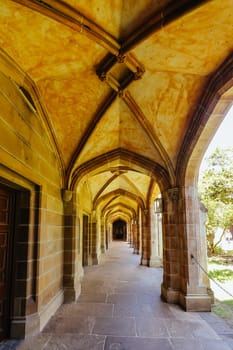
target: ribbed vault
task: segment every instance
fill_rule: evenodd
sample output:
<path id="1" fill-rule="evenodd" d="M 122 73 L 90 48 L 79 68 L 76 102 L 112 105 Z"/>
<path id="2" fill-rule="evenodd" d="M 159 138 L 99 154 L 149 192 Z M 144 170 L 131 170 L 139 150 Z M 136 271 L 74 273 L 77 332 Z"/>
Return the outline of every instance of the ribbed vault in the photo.
<path id="1" fill-rule="evenodd" d="M 212 131 L 220 123 L 232 100 L 231 84 L 232 70 L 233 0 L 178 0 L 105 1 L 43 0 L 4 0 L 1 5 L 0 14 L 1 23 L 0 32 L 0 70 L 15 82 L 32 108 L 41 116 L 50 138 L 52 146 L 60 160 L 61 170 L 65 189 L 76 189 L 86 180 L 95 209 L 97 203 L 104 210 L 127 214 L 128 206 L 132 211 L 148 206 L 153 187 L 157 183 L 161 191 L 183 182 L 187 165 L 192 152 L 209 120 L 213 120 Z M 199 144 L 203 152 L 213 132 L 206 134 L 208 141 Z"/>

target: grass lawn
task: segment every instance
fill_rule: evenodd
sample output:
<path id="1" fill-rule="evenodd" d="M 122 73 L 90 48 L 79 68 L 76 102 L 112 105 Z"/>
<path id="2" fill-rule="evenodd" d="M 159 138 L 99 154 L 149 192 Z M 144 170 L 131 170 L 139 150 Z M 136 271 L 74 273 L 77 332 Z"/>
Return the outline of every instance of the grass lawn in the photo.
<path id="1" fill-rule="evenodd" d="M 209 263 L 209 273 L 210 277 L 225 288 L 224 284 L 228 285 L 230 281 L 233 281 L 233 264 L 232 259 L 225 259 L 221 257 L 217 258 L 209 258 L 208 265 Z M 229 322 L 232 322 L 230 323 L 232 326 L 233 322 L 233 297 L 232 299 L 226 300 L 220 300 L 216 299 L 214 304 L 212 308 L 212 310 L 215 314 Z M 229 290 L 230 293 L 233 294 L 233 290 Z M 228 288 L 225 289 L 228 290 Z M 230 295 L 229 298 L 231 298 Z"/>
<path id="2" fill-rule="evenodd" d="M 233 279 L 233 269 L 223 268 L 225 269 L 214 269 L 209 271 L 209 273 L 210 277 L 219 282 L 223 283 L 225 282 Z"/>

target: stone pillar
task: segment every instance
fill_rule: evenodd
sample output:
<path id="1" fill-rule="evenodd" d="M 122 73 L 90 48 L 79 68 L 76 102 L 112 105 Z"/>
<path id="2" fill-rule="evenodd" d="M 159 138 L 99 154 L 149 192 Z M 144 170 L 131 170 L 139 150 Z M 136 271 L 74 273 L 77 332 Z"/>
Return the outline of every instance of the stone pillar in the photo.
<path id="1" fill-rule="evenodd" d="M 129 225 L 128 223 L 128 230 L 127 234 L 128 238 L 128 242 L 131 249 L 132 248 L 134 247 L 134 229 L 135 223 L 134 225 L 134 221 L 133 219 L 130 223 Z"/>
<path id="2" fill-rule="evenodd" d="M 161 213 L 157 213 L 153 215 L 153 222 L 152 220 L 153 225 L 151 229 L 151 249 L 150 266 L 157 267 L 162 266 L 162 255 L 163 251 L 162 244 L 162 215 Z"/>
<path id="3" fill-rule="evenodd" d="M 202 249 L 204 243 L 205 246 L 206 238 L 205 233 L 200 227 L 200 206 L 197 194 L 197 187 L 192 185 L 183 188 L 183 197 L 185 200 L 185 207 L 183 204 L 183 218 L 185 218 L 183 229 L 181 232 L 181 244 L 182 242 L 181 251 L 181 264 L 182 268 L 181 273 L 181 283 L 180 304 L 188 311 L 211 311 L 211 297 L 208 293 L 208 286 L 204 284 L 203 275 L 201 268 L 192 257 L 194 257 L 201 264 L 204 269 L 207 269 L 207 264 L 201 257 L 202 253 L 206 256 Z"/>
<path id="4" fill-rule="evenodd" d="M 201 241 L 200 250 L 200 262 L 202 266 L 208 266 L 207 253 L 207 245 L 206 230 L 205 223 L 206 225 L 207 214 L 207 210 L 206 208 L 201 201 L 199 201 L 199 205 L 200 211 L 199 210 L 200 222 L 200 237 Z M 206 287 L 207 285 L 207 291 L 211 298 L 211 302 L 214 303 L 214 293 L 212 289 L 210 287 L 210 282 L 208 277 L 201 269 L 200 274 L 200 283 L 203 283 Z"/>
<path id="5" fill-rule="evenodd" d="M 139 226 L 139 222 L 136 218 L 134 219 L 133 220 L 133 247 L 134 249 L 133 253 L 135 254 L 139 254 L 139 229 L 138 224 Z"/>
<path id="6" fill-rule="evenodd" d="M 179 303 L 180 285 L 180 254 L 179 229 L 179 224 L 178 209 L 180 197 L 180 193 L 179 188 L 175 187 L 169 189 L 162 194 L 163 202 L 163 213 L 162 217 L 163 225 L 163 266 L 164 270 L 163 281 L 161 288 L 161 295 L 164 300 L 170 303 Z"/>
<path id="7" fill-rule="evenodd" d="M 90 233 L 91 231 L 90 248 L 90 256 L 88 260 L 89 260 L 89 265 L 94 265 L 98 264 L 98 254 L 97 249 L 98 251 L 97 242 L 97 227 L 96 212 L 94 211 L 92 211 L 91 220 L 91 228 Z"/>
<path id="8" fill-rule="evenodd" d="M 141 211 L 142 221 L 142 246 L 141 261 L 141 265 L 148 266 L 150 266 L 151 245 L 151 235 L 149 218 L 150 218 L 148 209 L 147 210 Z"/>
<path id="9" fill-rule="evenodd" d="M 105 236 L 106 246 L 106 250 L 110 249 L 109 248 L 110 240 L 110 236 L 111 236 L 108 224 L 106 219 L 104 219 L 104 224 Z"/>
<path id="10" fill-rule="evenodd" d="M 101 243 L 101 253 L 105 253 L 106 249 L 106 243 L 107 245 L 106 241 L 105 230 L 105 226 L 104 217 L 101 217 L 100 227 Z"/>
<path id="11" fill-rule="evenodd" d="M 67 190 L 62 190 L 62 197 L 64 205 L 64 277 L 63 281 L 64 287 L 64 301 L 69 302 L 77 300 L 81 290 L 81 285 L 80 281 L 83 274 L 82 262 L 77 260 L 77 248 L 78 248 L 76 243 L 78 238 L 77 236 L 81 234 L 77 230 L 77 222 L 78 220 L 76 210 L 76 196 L 74 192 Z"/>

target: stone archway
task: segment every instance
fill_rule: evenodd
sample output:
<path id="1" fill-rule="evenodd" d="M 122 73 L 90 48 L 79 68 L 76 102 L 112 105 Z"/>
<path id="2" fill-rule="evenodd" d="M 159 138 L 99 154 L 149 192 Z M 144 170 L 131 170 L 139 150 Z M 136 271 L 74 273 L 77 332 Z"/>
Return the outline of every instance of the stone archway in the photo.
<path id="1" fill-rule="evenodd" d="M 192 122 L 189 128 L 190 132 L 186 134 L 178 157 L 176 173 L 177 175 L 177 198 L 172 198 L 176 203 L 176 219 L 179 237 L 179 248 L 180 252 L 179 263 L 182 268 L 180 268 L 178 285 L 179 292 L 174 299 L 178 302 L 188 311 L 210 311 L 212 294 L 209 291 L 209 283 L 204 274 L 192 257 L 205 269 L 207 268 L 206 240 L 203 216 L 198 196 L 197 187 L 199 168 L 204 154 L 209 142 L 218 128 L 231 105 L 233 94 L 233 87 L 232 66 L 233 58 L 231 54 L 214 74 L 208 82 L 206 88 L 206 92 L 197 106 L 192 118 Z M 167 289 L 169 294 L 171 290 Z"/>

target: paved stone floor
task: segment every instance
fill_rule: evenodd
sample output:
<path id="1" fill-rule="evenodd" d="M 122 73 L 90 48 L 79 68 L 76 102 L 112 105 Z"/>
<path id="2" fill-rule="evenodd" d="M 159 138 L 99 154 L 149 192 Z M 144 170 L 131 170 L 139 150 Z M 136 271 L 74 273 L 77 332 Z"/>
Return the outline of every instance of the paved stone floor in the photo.
<path id="1" fill-rule="evenodd" d="M 53 350 L 57 349 L 66 350 L 175 350 L 228 350 L 233 349 L 233 329 L 229 328 L 224 322 L 212 313 L 186 313 L 175 305 L 168 305 L 160 300 L 160 286 L 162 278 L 162 269 L 139 266 L 139 256 L 132 254 L 132 249 L 124 242 L 113 242 L 109 250 L 103 257 L 100 265 L 85 268 L 85 274 L 82 284 L 82 292 L 78 302 L 62 306 L 39 335 L 27 339 L 23 341 L 8 341 L 0 344 L 0 349 L 35 350 Z"/>

